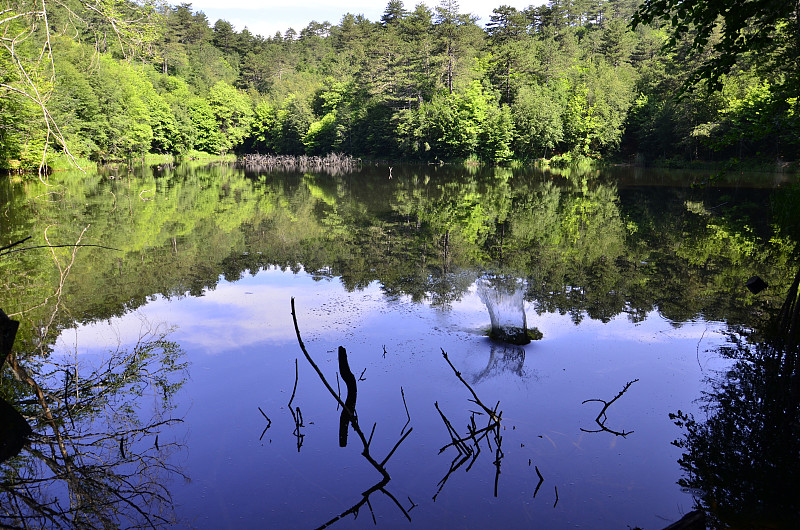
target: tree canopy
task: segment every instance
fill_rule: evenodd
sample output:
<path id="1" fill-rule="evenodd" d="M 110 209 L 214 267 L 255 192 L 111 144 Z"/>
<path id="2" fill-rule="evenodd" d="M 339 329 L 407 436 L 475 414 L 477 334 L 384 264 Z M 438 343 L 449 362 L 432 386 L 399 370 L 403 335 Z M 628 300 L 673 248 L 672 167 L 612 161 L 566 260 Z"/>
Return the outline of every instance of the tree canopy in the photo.
<path id="1" fill-rule="evenodd" d="M 673 46 L 687 37 L 694 55 L 704 55 L 688 80 L 693 83 L 707 81 L 710 89 L 720 89 L 723 85 L 722 78 L 749 58 L 756 58 L 763 68 L 777 70 L 776 74 L 795 78 L 790 81 L 797 86 L 797 61 L 800 56 L 800 6 L 797 2 L 769 0 L 709 0 L 701 2 L 687 2 L 683 0 L 644 0 L 634 16 L 633 26 L 643 23 L 652 23 L 659 20 L 669 22 L 671 34 L 668 44 Z M 711 53 L 705 53 L 709 47 Z"/>
<path id="2" fill-rule="evenodd" d="M 556 1 L 522 10 L 501 4 L 483 27 L 454 1 L 444 0 L 432 10 L 422 3 L 409 10 L 401 0 L 390 0 L 378 22 L 346 12 L 337 23 L 311 20 L 307 26 L 267 37 L 236 29 L 229 21 L 212 21 L 188 4 L 166 6 L 117 0 L 96 3 L 17 2 L 0 16 L 0 168 L 25 170 L 57 162 L 57 151 L 100 162 L 138 157 L 149 152 L 189 156 L 198 151 L 216 154 L 253 152 L 294 155 L 340 152 L 361 157 L 438 161 L 473 159 L 495 164 L 546 157 L 554 164 L 584 159 L 613 158 L 629 161 L 727 160 L 754 157 L 764 160 L 795 159 L 800 145 L 800 104 L 797 97 L 797 9 L 788 4 L 763 0 L 725 4 L 716 1 L 690 4 L 673 0 L 651 0 L 638 7 L 634 0 Z M 673 98 L 682 88 L 704 84 L 716 91 L 685 92 L 681 100 Z"/>

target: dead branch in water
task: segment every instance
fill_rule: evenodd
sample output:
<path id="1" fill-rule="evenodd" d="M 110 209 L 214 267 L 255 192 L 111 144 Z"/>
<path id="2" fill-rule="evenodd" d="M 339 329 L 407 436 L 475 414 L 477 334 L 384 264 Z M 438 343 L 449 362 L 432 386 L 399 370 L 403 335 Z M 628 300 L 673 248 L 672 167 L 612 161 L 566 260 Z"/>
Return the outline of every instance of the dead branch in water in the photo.
<path id="1" fill-rule="evenodd" d="M 295 380 L 292 394 L 288 404 L 289 411 L 292 415 L 295 424 L 295 428 L 293 434 L 296 438 L 298 453 L 303 445 L 304 434 L 302 434 L 301 429 L 304 426 L 302 418 L 302 414 L 299 405 L 296 410 L 292 408 L 292 403 L 294 399 L 296 392 L 299 376 L 297 359 L 295 359 Z"/>
<path id="2" fill-rule="evenodd" d="M 485 405 L 471 386 L 465 380 L 449 359 L 448 355 L 442 348 L 442 355 L 457 377 L 469 391 L 473 398 L 468 400 L 478 405 L 484 412 L 472 412 L 467 429 L 468 434 L 461 436 L 435 402 L 435 406 L 443 421 L 451 438 L 451 442 L 443 446 L 440 450 L 440 454 L 451 447 L 455 447 L 458 452 L 451 463 L 449 470 L 440 481 L 438 490 L 433 497 L 434 502 L 452 474 L 469 461 L 465 471 L 470 470 L 480 454 L 480 443 L 485 439 L 489 450 L 494 450 L 495 456 L 494 465 L 496 469 L 494 484 L 494 496 L 498 495 L 499 478 L 501 471 L 501 465 L 504 454 L 501 449 L 502 445 L 501 427 L 502 411 L 498 412 L 499 402 L 492 409 Z M 478 428 L 475 418 L 477 414 L 485 414 L 489 417 L 486 427 Z"/>
<path id="3" fill-rule="evenodd" d="M 608 432 L 617 436 L 625 437 L 635 431 L 621 432 L 615 431 L 605 426 L 607 419 L 606 410 L 629 389 L 632 384 L 639 381 L 638 378 L 628 382 L 625 386 L 614 398 L 609 401 L 607 401 L 600 399 L 591 399 L 585 400 L 581 403 L 584 404 L 590 402 L 602 402 L 604 405 L 595 420 L 600 427 L 600 429 L 594 430 L 588 430 L 581 428 L 581 431 L 590 433 L 603 432 Z"/>
<path id="4" fill-rule="evenodd" d="M 320 528 L 326 528 L 349 514 L 357 515 L 362 506 L 366 504 L 372 513 L 372 509 L 369 499 L 373 493 L 380 492 L 389 498 L 400 510 L 407 519 L 411 520 L 407 510 L 400 503 L 385 487 L 390 482 L 391 478 L 385 466 L 394 453 L 413 430 L 413 427 L 401 435 L 399 439 L 380 463 L 372 455 L 370 449 L 374 428 L 368 439 L 360 427 L 355 410 L 355 388 L 352 392 L 352 400 L 350 399 L 351 387 L 357 384 L 347 362 L 346 351 L 343 347 L 339 348 L 340 371 L 342 371 L 342 377 L 348 388 L 348 397 L 345 403 L 336 391 L 335 392 L 318 366 L 309 353 L 302 339 L 297 320 L 294 297 L 291 301 L 291 312 L 298 342 L 305 357 L 331 395 L 342 408 L 342 415 L 347 417 L 362 445 L 362 455 L 380 474 L 382 478 L 374 485 L 362 493 L 362 499 L 351 507 L 321 526 Z M 341 369 L 345 366 L 346 370 Z"/>
<path id="5" fill-rule="evenodd" d="M 324 157 L 303 155 L 299 156 L 283 155 L 264 155 L 255 153 L 246 155 L 237 161 L 237 165 L 247 170 L 262 171 L 268 171 L 325 172 L 334 175 L 354 171 L 361 167 L 361 160 L 348 155 L 334 153 L 330 153 Z"/>

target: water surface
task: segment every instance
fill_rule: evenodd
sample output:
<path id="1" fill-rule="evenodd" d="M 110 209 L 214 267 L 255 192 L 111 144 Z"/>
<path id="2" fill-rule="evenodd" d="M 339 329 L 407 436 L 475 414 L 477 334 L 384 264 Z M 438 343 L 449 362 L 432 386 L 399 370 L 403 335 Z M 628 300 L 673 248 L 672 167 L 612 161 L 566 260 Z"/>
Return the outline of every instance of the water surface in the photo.
<path id="1" fill-rule="evenodd" d="M 671 443 L 683 434 L 669 415 L 679 411 L 703 415 L 698 398 L 734 363 L 721 349 L 738 330 L 758 328 L 780 303 L 793 273 L 792 188 L 780 178 L 607 172 L 586 176 L 494 170 L 474 173 L 421 167 L 367 168 L 352 174 L 250 174 L 227 166 L 146 168 L 142 173 L 113 172 L 50 183 L 4 184 L 3 244 L 30 235 L 56 243 L 86 243 L 109 247 L 26 252 L 3 257 L 5 311 L 22 322 L 17 347 L 21 358 L 55 396 L 52 407 L 63 420 L 56 429 L 33 410 L 28 387 L 3 379 L 5 399 L 24 403 L 43 437 L 6 464 L 50 477 L 38 495 L 42 505 L 77 489 L 65 469 L 75 456 L 41 460 L 36 445 L 57 446 L 55 432 L 108 430 L 64 452 L 90 453 L 110 470 L 102 480 L 123 492 L 124 502 L 109 500 L 98 511 L 122 526 L 147 522 L 142 514 L 162 514 L 148 523 L 198 527 L 320 527 L 356 506 L 382 477 L 362 454 L 364 449 L 351 427 L 347 447 L 340 447 L 340 408 L 300 350 L 290 310 L 294 297 L 298 326 L 308 351 L 334 389 L 347 393 L 338 376 L 337 349 L 343 345 L 358 383 L 357 416 L 378 463 L 402 440 L 384 466 L 389 479 L 357 511 L 333 523 L 340 527 L 519 527 L 662 528 L 694 508 L 699 495 L 680 487 L 682 448 Z M 490 313 L 476 287 L 485 278 L 500 292 L 506 284 L 522 285 L 526 326 L 540 330 L 542 338 L 518 347 L 489 339 Z M 460 438 L 491 423 L 471 393 L 501 417 L 468 457 L 458 455 L 443 415 Z M 91 407 L 81 395 L 96 396 L 77 381 L 94 377 L 115 397 Z M 7 510 L 7 521 L 47 521 L 45 511 L 31 507 Z M 756 273 L 774 286 L 755 296 L 743 284 Z M 159 477 L 130 489 L 118 477 L 131 472 Z M 76 524 L 74 509 L 84 501 L 60 502 L 63 520 Z M 111 368 L 110 351 L 122 360 Z M 519 310 L 499 307 L 515 318 Z"/>

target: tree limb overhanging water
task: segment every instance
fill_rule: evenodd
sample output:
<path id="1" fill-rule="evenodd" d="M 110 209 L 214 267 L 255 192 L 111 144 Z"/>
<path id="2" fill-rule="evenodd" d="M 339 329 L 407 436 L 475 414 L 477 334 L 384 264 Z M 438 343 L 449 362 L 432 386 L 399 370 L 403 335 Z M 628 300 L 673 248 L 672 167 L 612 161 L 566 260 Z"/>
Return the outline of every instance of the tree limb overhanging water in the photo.
<path id="1" fill-rule="evenodd" d="M 182 448 L 180 442 L 172 438 L 159 442 L 159 432 L 182 422 L 180 418 L 171 417 L 172 399 L 185 380 L 186 364 L 181 362 L 182 351 L 176 343 L 167 340 L 170 330 L 143 326 L 135 344 L 128 349 L 119 344 L 115 349 L 105 353 L 95 366 L 80 361 L 77 349 L 71 354 L 54 355 L 50 348 L 51 333 L 63 309 L 63 292 L 80 247 L 89 246 L 81 243 L 87 225 L 74 245 L 51 245 L 45 229 L 44 236 L 59 274 L 57 289 L 37 306 L 45 315 L 35 341 L 19 342 L 24 351 L 12 350 L 19 325 L 0 312 L 0 370 L 6 365 L 13 377 L 0 380 L 5 418 L 11 417 L 16 426 L 11 430 L 8 423 L 1 431 L 5 448 L 10 437 L 14 447 L 3 457 L 14 457 L 0 466 L 0 522 L 3 526 L 92 528 L 103 527 L 153 528 L 175 524 L 175 519 L 168 482 L 184 474 L 170 459 Z M 54 250 L 63 247 L 72 248 L 68 261 L 61 261 Z M 153 410 L 147 411 L 139 400 L 146 394 L 154 398 Z M 5 247 L 6 254 L 31 248 L 15 249 L 24 239 Z M 20 410 L 26 421 L 18 413 L 7 401 Z"/>

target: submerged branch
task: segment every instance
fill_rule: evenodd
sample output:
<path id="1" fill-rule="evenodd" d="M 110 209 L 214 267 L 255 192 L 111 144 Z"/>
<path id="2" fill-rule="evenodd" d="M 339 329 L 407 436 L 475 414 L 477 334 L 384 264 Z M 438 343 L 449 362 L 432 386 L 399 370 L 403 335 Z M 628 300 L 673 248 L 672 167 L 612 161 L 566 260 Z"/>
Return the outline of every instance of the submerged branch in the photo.
<path id="1" fill-rule="evenodd" d="M 638 378 L 631 381 L 627 382 L 623 389 L 612 399 L 609 402 L 601 399 L 588 399 L 583 401 L 582 404 L 590 402 L 600 402 L 605 404 L 595 419 L 595 421 L 600 427 L 600 429 L 594 430 L 588 430 L 581 428 L 581 431 L 590 433 L 603 432 L 608 432 L 617 436 L 625 437 L 635 431 L 623 431 L 621 432 L 615 431 L 605 426 L 607 419 L 606 411 L 616 400 L 623 396 L 633 383 L 638 382 Z"/>

